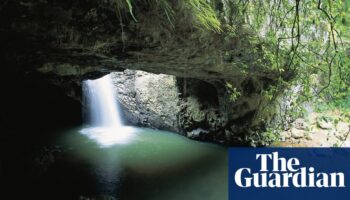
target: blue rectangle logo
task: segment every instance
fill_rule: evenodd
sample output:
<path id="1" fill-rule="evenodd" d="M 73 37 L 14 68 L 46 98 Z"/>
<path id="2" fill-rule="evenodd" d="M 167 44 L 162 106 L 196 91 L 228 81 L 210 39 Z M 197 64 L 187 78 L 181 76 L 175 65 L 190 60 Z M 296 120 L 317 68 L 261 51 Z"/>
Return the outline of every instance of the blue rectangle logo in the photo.
<path id="1" fill-rule="evenodd" d="M 324 200 L 334 199 L 341 200 L 350 200 L 350 148 L 229 148 L 229 200 L 254 200 L 258 199 L 279 200 L 311 199 Z"/>

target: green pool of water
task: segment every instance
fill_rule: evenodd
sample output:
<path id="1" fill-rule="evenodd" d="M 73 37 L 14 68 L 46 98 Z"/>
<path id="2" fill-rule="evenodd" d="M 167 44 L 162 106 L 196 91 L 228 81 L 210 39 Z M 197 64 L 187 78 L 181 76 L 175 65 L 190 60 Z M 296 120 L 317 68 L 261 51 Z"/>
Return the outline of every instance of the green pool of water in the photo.
<path id="1" fill-rule="evenodd" d="M 103 145 L 99 139 L 94 138 L 90 138 L 80 132 L 80 129 L 71 130 L 64 134 L 60 141 L 61 145 L 68 149 L 69 159 L 66 159 L 64 167 L 58 167 L 54 173 L 59 174 L 67 169 L 67 165 L 71 162 L 71 167 L 76 169 L 76 178 L 70 177 L 76 185 L 80 184 L 75 192 L 80 198 L 87 197 L 96 197 L 107 196 L 111 198 L 131 200 L 135 199 L 152 200 L 228 200 L 227 175 L 227 149 L 221 146 L 191 140 L 173 133 L 141 128 L 131 128 L 132 130 L 129 137 L 123 142 L 108 143 L 108 145 Z M 113 134 L 123 134 L 121 129 Z M 55 178 L 60 179 L 64 182 L 62 177 Z M 75 176 L 71 172 L 69 176 Z M 81 178 L 81 184 L 77 179 Z M 63 173 L 62 176 L 68 175 Z"/>

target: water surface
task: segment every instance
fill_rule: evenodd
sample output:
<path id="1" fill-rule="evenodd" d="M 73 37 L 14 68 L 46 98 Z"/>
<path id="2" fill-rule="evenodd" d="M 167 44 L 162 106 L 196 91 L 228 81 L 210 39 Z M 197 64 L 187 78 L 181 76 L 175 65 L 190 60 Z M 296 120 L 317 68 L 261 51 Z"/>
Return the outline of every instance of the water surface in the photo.
<path id="1" fill-rule="evenodd" d="M 49 179 L 57 183 L 62 182 L 63 188 L 60 184 L 62 191 L 72 196 L 89 197 L 112 197 L 116 199 L 171 200 L 222 200 L 227 199 L 227 159 L 226 148 L 217 145 L 199 142 L 168 132 L 149 129 L 128 127 L 132 130 L 132 137 L 126 142 L 105 145 L 95 138 L 82 134 L 80 128 L 69 131 L 61 138 L 61 145 L 68 149 L 66 157 L 56 169 L 52 170 L 53 176 Z M 71 194 L 65 190 L 71 183 L 75 184 L 76 191 Z M 64 173 L 69 169 L 73 170 L 67 174 Z M 70 181 L 65 186 L 64 181 Z M 121 134 L 117 131 L 113 134 Z"/>

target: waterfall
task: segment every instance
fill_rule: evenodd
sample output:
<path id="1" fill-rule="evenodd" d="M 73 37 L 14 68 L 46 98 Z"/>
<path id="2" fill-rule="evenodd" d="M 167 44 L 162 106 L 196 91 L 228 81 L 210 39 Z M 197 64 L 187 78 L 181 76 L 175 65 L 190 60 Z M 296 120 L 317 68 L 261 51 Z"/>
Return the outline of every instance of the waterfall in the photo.
<path id="1" fill-rule="evenodd" d="M 87 107 L 88 123 L 93 126 L 102 127 L 118 128 L 122 126 L 122 123 L 120 117 L 120 112 L 117 103 L 117 99 L 115 91 L 112 80 L 109 74 L 97 80 L 88 80 L 83 82 L 83 86 L 85 105 Z"/>
<path id="2" fill-rule="evenodd" d="M 108 147 L 117 144 L 125 143 L 129 142 L 131 138 L 134 134 L 136 129 L 132 127 L 125 126 L 122 124 L 120 112 L 117 102 L 117 97 L 113 83 L 112 79 L 109 74 L 99 79 L 93 80 L 87 80 L 83 82 L 83 101 L 86 123 L 90 126 L 87 128 L 83 128 L 80 132 L 85 135 L 91 139 L 96 141 L 102 147 Z"/>

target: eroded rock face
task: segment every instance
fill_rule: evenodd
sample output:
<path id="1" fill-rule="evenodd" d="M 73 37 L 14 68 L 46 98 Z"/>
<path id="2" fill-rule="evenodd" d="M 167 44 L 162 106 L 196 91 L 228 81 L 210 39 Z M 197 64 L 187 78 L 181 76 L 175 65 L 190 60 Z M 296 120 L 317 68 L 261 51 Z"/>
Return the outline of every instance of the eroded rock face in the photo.
<path id="1" fill-rule="evenodd" d="M 261 44 L 252 42 L 248 39 L 253 33 L 243 24 L 234 24 L 238 31 L 233 36 L 224 32 L 218 34 L 213 32 L 194 29 L 183 16 L 178 16 L 173 28 L 166 26 L 167 22 L 163 21 L 140 1 L 136 11 L 138 21 L 117 14 L 115 7 L 110 5 L 112 1 L 94 0 L 69 1 L 47 0 L 27 0 L 25 1 L 5 1 L 0 7 L 0 21 L 3 27 L 0 31 L 1 53 L 4 68 L 2 71 L 5 76 L 24 76 L 29 73 L 38 74 L 45 77 L 47 81 L 63 89 L 67 95 L 79 101 L 81 97 L 81 81 L 100 77 L 108 73 L 118 71 L 116 82 L 127 121 L 134 124 L 175 131 L 204 139 L 230 143 L 236 140 L 236 134 L 246 134 L 248 130 L 260 125 L 271 114 L 265 115 L 260 120 L 256 119 L 257 113 L 261 113 L 262 91 L 272 85 L 281 77 L 286 80 L 290 78 L 292 74 L 281 74 L 257 62 L 263 57 Z M 230 98 L 230 91 L 226 87 L 227 82 L 242 93 L 234 102 Z M 126 69 L 141 70 L 156 74 L 128 70 L 121 72 Z"/>
<path id="2" fill-rule="evenodd" d="M 112 74 L 126 123 L 143 126 L 178 132 L 191 138 L 205 140 L 209 140 L 224 143 L 230 143 L 235 141 L 240 134 L 244 134 L 251 126 L 254 119 L 254 113 L 258 111 L 259 103 L 263 99 L 256 94 L 244 95 L 236 101 L 231 101 L 228 90 L 223 82 L 217 81 L 213 82 L 194 79 L 179 78 L 171 75 L 158 74 L 154 74 L 141 71 L 127 70 L 123 72 L 116 72 Z"/>
<path id="3" fill-rule="evenodd" d="M 123 72 L 118 72 L 112 73 L 113 80 L 115 85 L 126 122 L 137 125 L 175 131 L 179 131 L 180 129 L 177 116 L 180 111 L 180 101 L 178 91 L 176 87 L 176 80 L 174 76 L 164 75 L 163 74 L 159 75 L 138 71 L 126 70 Z"/>
<path id="4" fill-rule="evenodd" d="M 24 1 L 6 1 L 0 7 L 0 21 L 2 26 L 0 39 L 3 58 L 14 68 L 22 70 L 31 70 L 46 74 L 70 79 L 72 76 L 81 79 L 85 79 L 93 74 L 104 73 L 126 69 L 134 69 L 157 73 L 162 73 L 191 78 L 202 79 L 235 79 L 241 81 L 248 77 L 264 77 L 270 79 L 276 79 L 278 73 L 258 65 L 257 61 L 262 58 L 261 45 L 251 43 L 248 38 L 251 32 L 243 28 L 243 24 L 235 24 L 240 31 L 231 36 L 224 32 L 217 34 L 209 30 L 204 33 L 200 30 L 194 29 L 187 19 L 182 16 L 178 16 L 173 28 L 168 22 L 153 13 L 154 9 L 147 8 L 144 2 L 139 2 L 136 9 L 138 22 L 132 19 L 118 14 L 116 6 L 110 4 L 115 1 L 93 0 L 71 1 L 45 0 L 41 1 L 31 0 Z"/>

